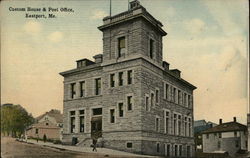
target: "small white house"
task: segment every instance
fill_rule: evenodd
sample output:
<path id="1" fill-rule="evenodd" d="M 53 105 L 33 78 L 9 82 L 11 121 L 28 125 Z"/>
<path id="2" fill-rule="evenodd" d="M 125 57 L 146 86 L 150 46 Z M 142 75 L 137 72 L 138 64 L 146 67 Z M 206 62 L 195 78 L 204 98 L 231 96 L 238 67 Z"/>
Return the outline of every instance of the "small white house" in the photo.
<path id="1" fill-rule="evenodd" d="M 220 119 L 220 123 L 219 125 L 212 128 L 205 130 L 207 131 L 202 132 L 203 150 L 204 153 L 212 153 L 220 151 L 223 152 L 228 152 L 230 156 L 234 156 L 237 152 L 242 151 L 247 151 L 248 142 L 247 139 L 248 138 L 247 133 L 247 126 L 244 125 L 237 122 L 236 121 L 236 117 L 234 117 L 234 121 L 230 122 L 222 123 L 222 119 Z"/>

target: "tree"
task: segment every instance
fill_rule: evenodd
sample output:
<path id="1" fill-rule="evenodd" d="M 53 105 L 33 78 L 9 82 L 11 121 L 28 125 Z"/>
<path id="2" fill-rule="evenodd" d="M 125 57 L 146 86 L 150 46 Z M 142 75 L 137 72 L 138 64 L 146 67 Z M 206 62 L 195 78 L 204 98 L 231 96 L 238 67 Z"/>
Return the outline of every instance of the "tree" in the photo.
<path id="1" fill-rule="evenodd" d="M 26 128 L 34 122 L 34 120 L 33 116 L 26 111 L 21 105 L 6 104 L 2 104 L 4 105 L 1 105 L 1 132 L 5 135 L 10 135 L 10 134 L 15 137 L 17 136 L 21 136 L 21 134 L 23 134 Z"/>

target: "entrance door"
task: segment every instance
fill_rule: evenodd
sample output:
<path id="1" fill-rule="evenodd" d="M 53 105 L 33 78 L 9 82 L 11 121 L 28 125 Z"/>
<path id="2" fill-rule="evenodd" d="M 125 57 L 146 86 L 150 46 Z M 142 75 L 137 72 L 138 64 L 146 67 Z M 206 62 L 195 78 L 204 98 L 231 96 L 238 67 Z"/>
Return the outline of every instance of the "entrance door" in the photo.
<path id="1" fill-rule="evenodd" d="M 96 139 L 100 137 L 102 137 L 102 117 L 100 116 L 98 117 L 92 117 L 91 124 L 91 136 L 92 138 L 96 138 Z"/>

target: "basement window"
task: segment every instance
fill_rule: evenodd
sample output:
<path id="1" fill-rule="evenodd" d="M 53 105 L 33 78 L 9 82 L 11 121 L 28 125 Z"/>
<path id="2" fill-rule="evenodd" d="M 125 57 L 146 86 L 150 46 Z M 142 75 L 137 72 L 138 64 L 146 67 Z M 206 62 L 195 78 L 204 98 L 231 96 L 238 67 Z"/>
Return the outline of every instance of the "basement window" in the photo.
<path id="1" fill-rule="evenodd" d="M 126 144 L 127 148 L 132 148 L 133 146 L 134 145 L 130 142 L 129 142 L 127 143 Z"/>

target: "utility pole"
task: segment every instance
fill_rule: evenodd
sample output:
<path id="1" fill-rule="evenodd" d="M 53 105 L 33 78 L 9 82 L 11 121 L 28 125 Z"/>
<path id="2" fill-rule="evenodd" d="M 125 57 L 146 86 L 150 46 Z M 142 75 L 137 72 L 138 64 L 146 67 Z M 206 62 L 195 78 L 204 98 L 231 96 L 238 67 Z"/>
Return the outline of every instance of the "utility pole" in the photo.
<path id="1" fill-rule="evenodd" d="M 111 2 L 112 4 L 112 0 L 110 0 L 110 16 L 111 18 L 111 13 L 112 7 Z"/>

